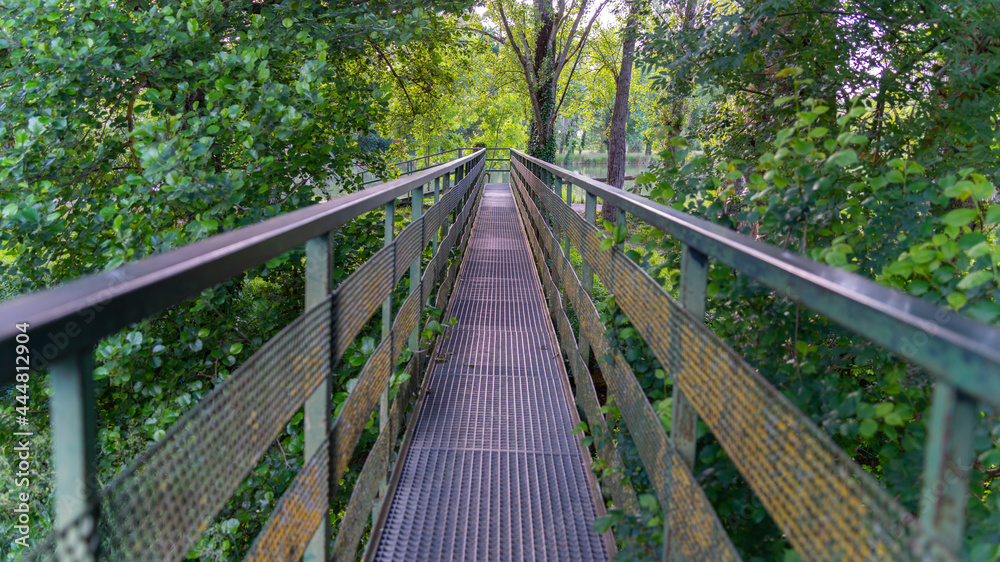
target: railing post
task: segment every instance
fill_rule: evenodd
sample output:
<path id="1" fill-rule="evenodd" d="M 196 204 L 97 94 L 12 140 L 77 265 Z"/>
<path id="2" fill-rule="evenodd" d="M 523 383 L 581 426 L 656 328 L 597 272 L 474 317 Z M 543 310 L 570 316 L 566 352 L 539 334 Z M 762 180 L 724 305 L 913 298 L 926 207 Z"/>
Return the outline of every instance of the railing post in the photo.
<path id="1" fill-rule="evenodd" d="M 450 223 L 454 222 L 455 212 L 457 212 L 453 209 L 447 218 L 443 222 L 443 230 L 442 237 L 446 237 L 448 235 L 450 228 Z M 450 188 L 450 180 L 451 174 L 447 172 L 443 177 L 443 181 L 442 192 L 448 192 Z"/>
<path id="2" fill-rule="evenodd" d="M 677 368 L 670 373 L 673 379 L 673 391 L 671 439 L 673 448 L 689 470 L 693 470 L 696 452 L 697 426 L 697 413 L 689 401 L 680 390 Z M 708 264 L 706 255 L 684 244 L 682 252 L 680 291 L 681 304 L 697 321 L 703 321 L 705 308 Z M 671 506 L 663 506 L 666 512 L 664 518 L 664 560 L 683 560 L 683 556 L 671 541 Z"/>
<path id="3" fill-rule="evenodd" d="M 619 206 L 617 209 L 617 225 L 627 233 L 627 218 L 626 211 Z M 618 246 L 620 250 L 624 252 L 625 248 L 625 240 L 623 239 Z"/>
<path id="4" fill-rule="evenodd" d="M 965 528 L 966 507 L 968 496 L 968 477 L 974 458 L 973 438 L 979 411 L 975 400 L 946 383 L 936 382 L 929 424 L 929 433 L 925 451 L 925 466 L 923 478 L 923 488 L 920 503 L 920 519 L 923 526 L 946 547 L 955 552 L 962 551 Z"/>
<path id="5" fill-rule="evenodd" d="M 390 245 L 394 237 L 395 207 L 395 200 L 384 205 L 384 240 L 383 247 Z M 381 322 L 381 341 L 384 341 L 390 337 L 392 324 L 392 295 L 388 295 L 383 302 Z M 391 382 L 384 388 L 380 397 L 379 420 L 379 427 L 380 433 L 385 431 L 388 425 L 390 409 L 390 392 Z M 388 475 L 383 475 L 379 487 L 378 499 L 372 507 L 372 521 L 377 520 L 388 485 Z"/>
<path id="6" fill-rule="evenodd" d="M 555 186 L 556 191 L 560 197 L 564 198 L 572 213 L 572 209 L 568 194 L 571 193 L 572 183 L 568 182 L 564 184 L 561 177 L 557 176 L 554 176 Z M 570 243 L 569 236 L 564 233 L 563 238 L 563 251 L 566 258 L 568 261 L 570 258 Z"/>
<path id="7" fill-rule="evenodd" d="M 324 359 L 323 373 L 324 377 L 322 381 L 306 401 L 304 409 L 304 458 L 307 463 L 318 450 L 328 434 L 331 415 L 331 367 L 330 362 L 331 353 L 320 354 Z M 329 233 L 306 241 L 305 285 L 305 310 L 309 310 L 325 302 L 332 289 L 332 237 Z M 328 560 L 330 546 L 329 516 L 327 512 L 309 543 L 302 559 L 306 562 L 319 562 Z M 330 334 L 336 333 L 336 318 L 330 318 Z M 330 452 L 328 447 L 322 454 L 329 456 Z M 328 490 L 329 494 L 333 494 L 334 490 Z M 330 347 L 332 341 L 325 344 Z"/>
<path id="8" fill-rule="evenodd" d="M 593 299 L 593 283 L 594 277 L 592 269 L 588 261 L 589 257 L 584 255 L 581 247 L 582 275 L 581 283 L 584 289 L 590 298 Z M 585 191 L 585 219 L 587 223 L 596 226 L 596 204 L 597 198 L 596 194 Z M 590 358 L 590 344 L 583 335 L 583 331 L 581 329 L 579 340 L 579 347 L 584 364 L 589 364 Z"/>
<path id="9" fill-rule="evenodd" d="M 87 515 L 87 521 L 73 529 L 70 525 L 87 512 L 89 502 L 98 491 L 95 460 L 96 418 L 92 371 L 93 359 L 89 352 L 78 353 L 54 363 L 51 368 L 50 422 L 53 436 L 52 453 L 55 476 L 55 530 L 67 529 L 65 534 L 57 534 L 56 552 L 58 559 L 96 560 L 96 552 L 100 542 L 98 523 L 92 515 Z"/>
<path id="10" fill-rule="evenodd" d="M 683 248 L 680 285 L 680 294 L 681 304 L 697 321 L 703 321 L 705 308 L 708 263 L 706 255 L 686 245 Z M 673 397 L 673 419 L 671 436 L 674 447 L 689 469 L 693 469 L 696 450 L 696 431 L 697 415 L 692 405 L 680 391 L 676 371 L 672 374 L 674 378 Z"/>
<path id="11" fill-rule="evenodd" d="M 421 264 L 423 256 L 423 247 L 410 266 L 410 284 L 409 291 L 411 294 L 419 290 L 419 286 L 421 274 Z M 423 186 L 419 186 L 411 192 L 411 222 L 416 220 L 422 216 L 423 206 Z M 408 344 L 410 351 L 416 355 L 419 345 L 419 340 L 420 326 L 419 321 L 409 336 Z M 421 303 L 421 308 L 418 314 L 421 317 L 423 313 L 423 303 Z"/>
<path id="12" fill-rule="evenodd" d="M 392 242 L 394 237 L 395 207 L 395 200 L 384 205 L 384 240 L 383 247 L 389 246 Z M 389 338 L 391 333 L 392 319 L 392 296 L 390 295 L 385 298 L 382 308 L 381 329 L 381 340 L 383 341 Z M 380 405 L 380 431 L 384 429 L 387 423 L 389 408 L 389 391 L 388 386 L 383 392 Z"/>
<path id="13" fill-rule="evenodd" d="M 434 179 L 434 189 L 433 200 L 435 205 L 439 202 L 441 181 L 440 177 Z M 438 248 L 440 232 L 441 230 L 439 225 L 432 239 L 432 255 L 436 255 Z"/>

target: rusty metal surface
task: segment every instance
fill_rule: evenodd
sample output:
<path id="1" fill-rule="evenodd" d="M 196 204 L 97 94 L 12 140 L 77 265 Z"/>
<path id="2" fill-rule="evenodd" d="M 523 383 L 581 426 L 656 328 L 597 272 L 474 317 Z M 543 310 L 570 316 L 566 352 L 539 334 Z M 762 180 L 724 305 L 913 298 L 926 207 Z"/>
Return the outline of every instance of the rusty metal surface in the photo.
<path id="1" fill-rule="evenodd" d="M 495 559 L 606 560 L 609 555 L 600 535 L 591 530 L 597 511 L 578 437 L 572 436 L 572 415 L 567 398 L 565 376 L 556 361 L 557 351 L 528 250 L 507 185 L 488 185 L 448 313 L 459 321 L 437 350 L 443 362 L 432 365 L 427 390 L 379 538 L 374 558 L 389 560 L 441 559 Z"/>

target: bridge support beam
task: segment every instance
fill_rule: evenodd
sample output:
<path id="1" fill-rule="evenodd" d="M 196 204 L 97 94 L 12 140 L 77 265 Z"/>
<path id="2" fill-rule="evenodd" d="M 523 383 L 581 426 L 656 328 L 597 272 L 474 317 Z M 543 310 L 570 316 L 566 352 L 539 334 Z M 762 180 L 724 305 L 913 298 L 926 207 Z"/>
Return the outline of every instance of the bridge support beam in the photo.
<path id="1" fill-rule="evenodd" d="M 304 451 L 305 462 L 312 458 L 326 438 L 331 422 L 331 391 L 332 366 L 329 362 L 332 353 L 325 353 L 327 363 L 324 368 L 325 379 L 305 402 L 304 413 L 305 436 Z M 309 310 L 325 302 L 332 289 L 332 249 L 330 233 L 309 240 L 306 244 L 306 264 L 305 309 Z M 328 513 L 307 546 L 303 561 L 308 562 L 325 562 L 328 558 L 331 542 Z M 329 448 L 322 454 L 330 455 Z M 327 346 L 332 346 L 332 342 L 327 342 Z M 334 490 L 329 490 L 331 496 Z"/>

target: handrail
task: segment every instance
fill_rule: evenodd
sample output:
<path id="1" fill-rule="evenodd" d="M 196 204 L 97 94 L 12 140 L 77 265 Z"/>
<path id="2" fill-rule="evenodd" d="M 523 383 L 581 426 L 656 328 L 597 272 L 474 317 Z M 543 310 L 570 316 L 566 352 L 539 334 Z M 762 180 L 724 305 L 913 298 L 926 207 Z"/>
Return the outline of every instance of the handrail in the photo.
<path id="1" fill-rule="evenodd" d="M 265 263 L 315 237 L 335 229 L 366 212 L 373 210 L 474 160 L 481 151 L 437 166 L 427 171 L 284 214 L 265 221 L 238 229 L 112 270 L 93 275 L 0 304 L 0 364 L 13 365 L 18 333 L 15 323 L 29 322 L 33 340 L 52 346 L 54 353 L 35 357 L 50 363 L 92 345 L 107 335 L 191 297 L 237 274 Z M 5 368 L 0 373 L 0 386 L 13 381 L 14 372 Z"/>
<path id="2" fill-rule="evenodd" d="M 948 382 L 981 401 L 1000 407 L 1000 329 L 973 320 L 855 274 L 810 260 L 696 217 L 529 156 L 517 150 L 511 151 L 519 157 L 607 201 L 700 252 L 772 288 L 802 305 L 920 365 L 937 378 Z"/>

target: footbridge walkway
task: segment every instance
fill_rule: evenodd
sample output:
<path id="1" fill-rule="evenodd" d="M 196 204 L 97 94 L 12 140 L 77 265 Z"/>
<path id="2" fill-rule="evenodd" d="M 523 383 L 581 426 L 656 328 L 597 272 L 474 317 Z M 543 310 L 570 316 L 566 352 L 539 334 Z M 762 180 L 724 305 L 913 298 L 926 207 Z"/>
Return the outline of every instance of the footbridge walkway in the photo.
<path id="1" fill-rule="evenodd" d="M 640 508 L 636 492 L 621 473 L 622 455 L 612 438 L 585 447 L 573 431 L 582 418 L 595 433 L 609 428 L 602 406 L 613 400 L 633 440 L 663 515 L 664 557 L 677 560 L 735 560 L 739 557 L 693 473 L 698 423 L 710 430 L 800 556 L 806 560 L 961 559 L 973 430 L 983 407 L 1000 407 L 1000 332 L 844 271 L 827 267 L 510 149 L 463 149 L 404 163 L 397 179 L 0 306 L 0 365 L 14 365 L 21 339 L 17 324 L 28 322 L 31 341 L 60 341 L 50 367 L 56 532 L 25 558 L 71 560 L 183 560 L 295 415 L 305 412 L 304 463 L 245 557 L 252 560 L 609 560 L 629 538 L 594 531 L 594 522 L 611 508 L 632 514 Z M 703 324 L 709 261 L 738 271 L 921 367 L 937 381 L 923 469 L 921 512 L 911 515 L 802 412 Z M 93 348 L 101 339 L 302 245 L 305 249 L 305 311 L 181 418 L 170 432 L 109 483 L 96 481 Z M 673 428 L 667 434 L 624 357 L 607 333 L 592 299 L 595 274 L 673 380 Z M 614 204 L 621 224 L 630 216 L 678 239 L 684 249 L 678 302 L 596 226 L 597 202 Z M 386 214 L 384 247 L 338 286 L 332 286 L 332 232 L 367 212 Z M 332 410 L 333 374 L 364 325 L 381 315 L 382 337 L 336 416 Z M 331 504 L 366 426 L 375 418 L 380 431 L 352 488 L 344 516 L 331 523 Z M 444 317 L 456 320 L 431 346 L 421 342 L 421 333 Z M 571 187 L 586 194 L 582 216 L 567 203 Z M 598 367 L 607 389 L 597 393 L 591 371 Z M 405 229 L 394 233 L 395 218 L 409 207 Z M 394 308 L 395 289 L 408 288 L 408 298 Z M 3 367 L 0 384 L 13 382 L 16 371 Z M 428 317 L 428 304 L 445 311 L 439 319 Z M 610 468 L 594 475 L 594 461 Z"/>

